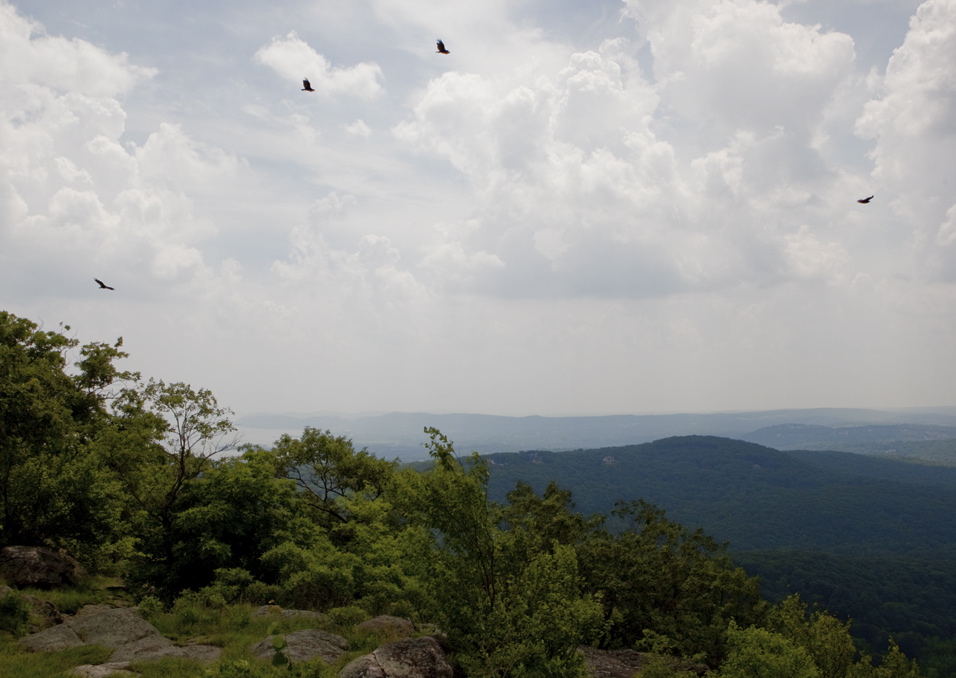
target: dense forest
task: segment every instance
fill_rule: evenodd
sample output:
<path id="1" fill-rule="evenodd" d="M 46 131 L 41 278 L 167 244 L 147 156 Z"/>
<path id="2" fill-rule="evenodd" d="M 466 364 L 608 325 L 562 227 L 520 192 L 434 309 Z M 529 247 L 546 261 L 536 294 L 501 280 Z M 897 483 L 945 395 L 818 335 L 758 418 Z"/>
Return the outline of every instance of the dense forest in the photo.
<path id="1" fill-rule="evenodd" d="M 956 673 L 956 563 L 956 467 L 918 464 L 903 460 L 837 452 L 811 451 L 784 452 L 743 441 L 704 436 L 683 436 L 632 446 L 558 453 L 538 452 L 488 455 L 491 497 L 501 499 L 516 481 L 526 482 L 539 491 L 552 482 L 572 490 L 579 510 L 604 514 L 612 509 L 616 496 L 641 497 L 667 510 L 670 517 L 689 527 L 700 527 L 716 539 L 729 544 L 728 554 L 750 574 L 760 576 L 764 598 L 777 602 L 795 591 L 807 602 L 853 622 L 853 635 L 874 653 L 892 637 L 925 667 L 938 667 L 944 676 Z"/>
<path id="2" fill-rule="evenodd" d="M 437 428 L 423 431 L 431 461 L 427 469 L 404 467 L 354 448 L 347 438 L 307 427 L 298 438 L 283 434 L 271 447 L 237 446 L 229 411 L 208 390 L 150 379 L 117 366 L 126 355 L 121 342 L 79 344 L 66 325 L 54 332 L 0 311 L 0 545 L 43 545 L 65 550 L 93 571 L 117 576 L 144 609 L 175 608 L 183 598 L 208 607 L 267 602 L 318 611 L 349 609 L 402 616 L 440 628 L 462 677 L 572 677 L 586 675 L 579 647 L 634 648 L 663 658 L 644 671 L 650 676 L 688 675 L 670 656 L 706 665 L 716 678 L 771 676 L 885 678 L 943 675 L 932 665 L 923 672 L 890 640 L 877 660 L 854 644 L 850 624 L 793 596 L 771 603 L 761 597 L 759 580 L 734 563 L 727 549 L 701 529 L 688 529 L 653 503 L 655 497 L 623 488 L 613 505 L 589 515 L 576 510 L 572 493 L 551 481 L 541 488 L 515 481 L 498 497 L 492 481 L 500 463 L 461 454 Z M 784 489 L 818 484 L 819 471 L 805 463 L 780 457 L 766 467 Z M 8 640 L 23 630 L 17 591 L 0 599 L 0 660 L 16 651 Z M 247 668 L 246 677 L 275 675 L 271 667 Z M 933 551 L 927 537 L 916 534 L 914 549 Z M 926 496 L 945 511 L 946 494 Z M 732 488 L 727 483 L 711 490 L 713 497 Z M 718 476 L 688 456 L 684 462 Z M 226 676 L 214 667 L 204 675 Z"/>

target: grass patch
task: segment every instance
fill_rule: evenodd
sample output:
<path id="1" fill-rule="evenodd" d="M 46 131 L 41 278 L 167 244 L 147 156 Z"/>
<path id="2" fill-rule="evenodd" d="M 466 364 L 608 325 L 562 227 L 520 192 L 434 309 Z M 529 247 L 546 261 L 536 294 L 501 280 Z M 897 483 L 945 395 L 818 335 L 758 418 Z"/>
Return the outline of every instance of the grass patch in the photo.
<path id="1" fill-rule="evenodd" d="M 132 604 L 132 599 L 120 585 L 120 581 L 113 578 L 97 576 L 90 576 L 76 586 L 48 590 L 29 588 L 19 590 L 19 594 L 29 594 L 53 604 L 59 609 L 62 614 L 73 615 L 82 607 L 89 604 L 107 604 L 111 605 L 126 604 Z"/>
<path id="2" fill-rule="evenodd" d="M 93 646 L 84 646 L 51 653 L 33 653 L 19 647 L 11 640 L 0 641 L 0 676 L 7 676 L 19 678 L 62 678 L 66 672 L 77 666 L 87 664 L 99 664 L 107 662 L 112 651 L 111 649 Z"/>

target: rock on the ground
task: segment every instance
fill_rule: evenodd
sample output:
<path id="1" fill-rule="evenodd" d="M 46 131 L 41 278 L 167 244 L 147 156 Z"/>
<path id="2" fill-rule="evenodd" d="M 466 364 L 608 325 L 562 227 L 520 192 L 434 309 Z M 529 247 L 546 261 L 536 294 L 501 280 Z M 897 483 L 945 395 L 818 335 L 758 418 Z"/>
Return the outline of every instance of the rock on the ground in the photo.
<path id="1" fill-rule="evenodd" d="M 136 613 L 126 608 L 108 608 L 94 613 L 80 613 L 64 622 L 87 643 L 111 648 L 115 648 L 145 638 L 162 638 L 160 632 Z"/>
<path id="2" fill-rule="evenodd" d="M 338 678 L 452 678 L 453 670 L 438 642 L 432 636 L 412 639 L 407 639 L 383 645 L 370 654 L 357 658 L 346 666 L 339 674 Z"/>
<path id="3" fill-rule="evenodd" d="M 69 675 L 75 678 L 103 678 L 123 676 L 136 676 L 141 675 L 129 670 L 130 662 L 111 662 L 111 663 L 96 665 L 83 665 L 75 667 Z"/>
<path id="4" fill-rule="evenodd" d="M 87 576 L 86 570 L 72 557 L 49 548 L 38 546 L 21 546 L 13 545 L 0 549 L 0 576 L 9 583 L 19 588 L 31 587 L 48 588 L 75 584 L 79 578 Z"/>
<path id="5" fill-rule="evenodd" d="M 586 664 L 589 674 L 595 678 L 631 678 L 644 667 L 647 662 L 644 654 L 633 650 L 602 650 L 592 647 L 582 646 L 577 649 L 584 655 Z"/>
<path id="6" fill-rule="evenodd" d="M 68 625 L 63 623 L 19 639 L 18 644 L 27 649 L 36 652 L 55 652 L 83 645 L 85 641 L 76 634 Z"/>
<path id="7" fill-rule="evenodd" d="M 330 664 L 335 662 L 349 650 L 349 642 L 343 637 L 324 631 L 312 629 L 308 629 L 283 634 L 287 647 L 281 651 L 291 663 L 295 663 L 320 658 L 326 663 Z M 259 659 L 271 659 L 276 652 L 272 644 L 273 635 L 250 646 L 250 652 Z"/>
<path id="8" fill-rule="evenodd" d="M 255 609 L 252 613 L 252 616 L 265 616 L 274 615 L 284 617 L 303 617 L 315 619 L 321 621 L 327 620 L 327 615 L 319 612 L 308 610 L 296 610 L 292 609 L 286 610 L 277 605 L 265 605 Z"/>
<path id="9" fill-rule="evenodd" d="M 57 651 L 87 644 L 103 646 L 114 650 L 109 663 L 118 663 L 136 661 L 153 661 L 166 657 L 180 657 L 193 659 L 201 663 L 208 663 L 217 660 L 222 648 L 203 645 L 176 645 L 162 635 L 157 629 L 131 610 L 124 608 L 112 608 L 105 606 L 87 606 L 72 617 L 68 617 L 63 623 L 17 641 L 24 647 L 33 651 L 41 652 Z"/>
<path id="10" fill-rule="evenodd" d="M 220 657 L 222 651 L 220 647 L 197 644 L 178 646 L 162 636 L 156 637 L 150 636 L 118 647 L 110 657 L 110 662 L 151 662 L 170 657 L 190 659 L 203 664 L 212 663 Z"/>
<path id="11" fill-rule="evenodd" d="M 412 636 L 415 630 L 414 626 L 409 619 L 388 615 L 380 615 L 361 623 L 356 626 L 357 630 L 379 633 L 399 638 L 406 638 Z"/>
<path id="12" fill-rule="evenodd" d="M 586 646 L 579 646 L 578 651 L 584 655 L 588 673 L 595 678 L 633 678 L 637 672 L 641 671 L 657 655 L 644 653 L 631 650 L 603 650 Z M 674 670 L 692 671 L 701 677 L 710 670 L 706 665 L 694 663 L 674 658 L 667 660 Z"/>

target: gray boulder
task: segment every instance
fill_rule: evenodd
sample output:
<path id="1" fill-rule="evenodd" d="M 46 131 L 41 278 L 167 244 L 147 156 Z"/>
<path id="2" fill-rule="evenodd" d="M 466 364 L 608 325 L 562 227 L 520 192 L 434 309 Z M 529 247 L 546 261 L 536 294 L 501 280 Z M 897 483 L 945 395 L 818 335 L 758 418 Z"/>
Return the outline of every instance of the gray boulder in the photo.
<path id="1" fill-rule="evenodd" d="M 327 664 L 334 663 L 348 651 L 349 643 L 345 638 L 325 631 L 310 629 L 283 634 L 287 647 L 281 651 L 291 663 L 295 663 L 320 658 Z M 268 636 L 263 640 L 250 646 L 250 652 L 259 659 L 268 660 L 275 656 L 275 650 L 272 644 L 273 636 Z"/>
<path id="2" fill-rule="evenodd" d="M 19 645 L 34 652 L 54 652 L 84 645 L 85 641 L 74 632 L 68 625 L 64 623 L 27 636 L 18 641 Z"/>
<path id="3" fill-rule="evenodd" d="M 190 659 L 203 664 L 212 663 L 220 657 L 222 651 L 221 647 L 197 644 L 175 645 L 163 636 L 154 637 L 150 636 L 125 644 L 117 648 L 110 657 L 110 662 L 150 662 L 169 657 Z"/>
<path id="4" fill-rule="evenodd" d="M 72 557 L 49 548 L 38 546 L 8 546 L 0 549 L 0 576 L 9 583 L 19 588 L 31 587 L 44 588 L 53 588 L 66 585 L 73 585 L 81 578 L 87 576 L 86 570 Z"/>
<path id="5" fill-rule="evenodd" d="M 407 639 L 383 645 L 370 654 L 358 658 L 351 662 L 339 673 L 338 678 L 453 678 L 453 669 L 438 642 L 432 637 Z"/>
<path id="6" fill-rule="evenodd" d="M 356 630 L 371 632 L 396 638 L 407 638 L 413 636 L 416 629 L 409 619 L 388 615 L 380 615 L 361 623 L 356 626 Z"/>
<path id="7" fill-rule="evenodd" d="M 148 637 L 163 638 L 157 629 L 130 610 L 123 608 L 107 608 L 92 613 L 81 610 L 76 616 L 66 618 L 63 623 L 25 637 L 18 641 L 20 645 L 36 652 L 51 652 L 87 644 L 93 644 L 115 649 L 123 645 Z"/>
<path id="8" fill-rule="evenodd" d="M 164 638 L 158 630 L 133 611 L 125 608 L 108 608 L 90 613 L 82 609 L 73 617 L 63 622 L 87 643 L 112 648 L 117 648 L 123 645 L 146 638 Z"/>
<path id="9" fill-rule="evenodd" d="M 153 626 L 130 609 L 91 605 L 83 608 L 75 616 L 66 618 L 63 623 L 19 640 L 20 645 L 32 651 L 43 652 L 57 651 L 87 644 L 106 647 L 114 650 L 110 658 L 110 664 L 138 661 L 153 661 L 166 657 L 177 657 L 188 658 L 203 663 L 209 663 L 218 659 L 222 648 L 197 644 L 181 646 L 176 645 L 166 638 Z"/>

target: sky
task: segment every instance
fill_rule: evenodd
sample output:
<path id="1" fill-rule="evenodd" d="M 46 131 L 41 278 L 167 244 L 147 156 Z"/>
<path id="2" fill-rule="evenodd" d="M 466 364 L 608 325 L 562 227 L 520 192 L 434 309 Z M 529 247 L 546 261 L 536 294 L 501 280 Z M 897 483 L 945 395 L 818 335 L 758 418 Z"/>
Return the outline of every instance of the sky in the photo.
<path id="1" fill-rule="evenodd" d="M 151 0 L 0 0 L 0 308 L 56 331 L 63 322 L 80 342 L 124 340 L 125 367 L 155 378 L 209 389 L 238 416 L 264 412 L 450 412 L 549 416 L 819 408 L 956 406 L 956 0 L 485 0 L 211 0 L 193 4 Z M 440 37 L 451 54 L 435 52 Z"/>

